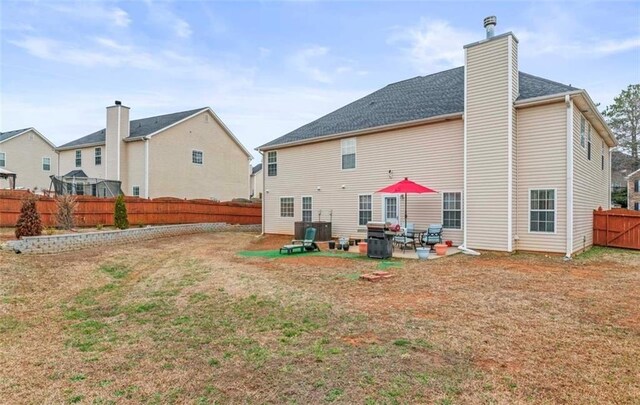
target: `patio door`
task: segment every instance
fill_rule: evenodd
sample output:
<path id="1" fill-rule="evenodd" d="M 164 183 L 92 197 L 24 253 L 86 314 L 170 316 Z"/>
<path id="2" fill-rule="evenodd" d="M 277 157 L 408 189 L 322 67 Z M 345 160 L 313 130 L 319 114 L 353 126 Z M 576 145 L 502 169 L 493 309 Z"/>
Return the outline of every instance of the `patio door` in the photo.
<path id="1" fill-rule="evenodd" d="M 383 199 L 383 208 L 382 206 L 383 221 L 392 223 L 397 224 L 399 223 L 399 202 L 397 196 L 384 196 Z"/>

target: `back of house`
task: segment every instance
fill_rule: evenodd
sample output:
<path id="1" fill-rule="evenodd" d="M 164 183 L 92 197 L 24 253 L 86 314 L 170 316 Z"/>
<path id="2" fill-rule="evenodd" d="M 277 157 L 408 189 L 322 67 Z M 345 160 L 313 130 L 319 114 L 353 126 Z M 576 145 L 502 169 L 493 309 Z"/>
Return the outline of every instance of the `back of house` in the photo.
<path id="1" fill-rule="evenodd" d="M 562 253 L 568 256 L 592 242 L 592 210 L 610 205 L 610 148 L 616 145 L 614 137 L 586 91 L 518 71 L 518 40 L 512 32 L 493 36 L 494 17 L 484 21 L 488 37 L 464 47 L 465 66 L 391 84 L 258 148 L 264 155 L 263 227 L 266 233 L 292 234 L 295 221 L 331 221 L 334 236 L 349 236 L 362 230 L 368 221 L 404 222 L 405 211 L 416 229 L 442 223 L 445 238 L 471 249 L 506 251 L 527 250 Z M 405 177 L 439 192 L 434 194 L 405 195 L 381 194 L 376 191 Z"/>

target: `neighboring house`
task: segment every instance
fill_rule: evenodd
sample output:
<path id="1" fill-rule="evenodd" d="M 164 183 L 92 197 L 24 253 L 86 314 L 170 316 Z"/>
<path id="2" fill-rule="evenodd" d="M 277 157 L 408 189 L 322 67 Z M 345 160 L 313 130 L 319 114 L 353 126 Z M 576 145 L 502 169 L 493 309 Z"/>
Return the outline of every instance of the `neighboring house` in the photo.
<path id="1" fill-rule="evenodd" d="M 627 178 L 628 202 L 627 208 L 633 210 L 640 211 L 640 169 L 630 174 Z"/>
<path id="2" fill-rule="evenodd" d="M 33 127 L 0 133 L 0 168 L 8 170 L 16 174 L 16 188 L 22 188 L 34 191 L 48 189 L 51 181 L 49 176 L 58 174 L 58 157 L 54 144 Z M 0 180 L 0 188 L 8 188 L 9 184 L 7 180 Z"/>
<path id="3" fill-rule="evenodd" d="M 58 147 L 60 158 L 60 173 L 64 175 L 75 170 L 82 170 L 88 177 L 121 181 L 123 194 L 150 198 L 162 197 L 197 198 L 229 200 L 237 197 L 248 198 L 250 191 L 249 180 L 252 156 L 209 107 L 129 121 L 129 108 L 116 101 L 115 105 L 107 107 L 106 128 Z"/>
<path id="4" fill-rule="evenodd" d="M 632 156 L 621 151 L 613 150 L 611 153 L 611 164 L 612 168 L 611 181 L 612 192 L 620 192 L 627 189 L 627 177 L 633 172 L 640 168 L 640 161 Z"/>
<path id="5" fill-rule="evenodd" d="M 252 172 L 250 177 L 251 191 L 250 197 L 253 198 L 262 199 L 264 187 L 263 186 L 263 178 L 262 163 L 256 165 L 252 168 Z"/>
<path id="6" fill-rule="evenodd" d="M 610 207 L 610 148 L 616 145 L 615 138 L 586 91 L 521 72 L 518 68 L 518 41 L 512 33 L 492 36 L 493 24 L 489 20 L 486 39 L 464 46 L 465 66 L 392 84 L 257 148 L 264 154 L 265 176 L 263 207 L 263 228 L 265 233 L 293 234 L 295 222 L 307 218 L 331 219 L 334 236 L 348 236 L 363 228 L 368 221 L 396 220 L 404 218 L 403 196 L 375 193 L 380 189 L 405 177 L 440 192 L 436 194 L 410 195 L 408 199 L 408 221 L 423 229 L 433 222 L 444 224 L 444 238 L 471 249 L 502 251 L 528 250 L 563 253 L 568 256 L 592 243 L 592 225 L 593 209 Z"/>

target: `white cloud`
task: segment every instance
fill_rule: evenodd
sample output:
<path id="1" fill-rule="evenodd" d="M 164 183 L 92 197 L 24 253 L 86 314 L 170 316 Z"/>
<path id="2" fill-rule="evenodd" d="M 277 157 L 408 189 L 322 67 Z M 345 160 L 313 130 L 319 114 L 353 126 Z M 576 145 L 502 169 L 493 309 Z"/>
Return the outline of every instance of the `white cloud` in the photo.
<path id="1" fill-rule="evenodd" d="M 175 31 L 177 36 L 183 38 L 187 38 L 191 36 L 192 32 L 192 30 L 190 26 L 185 20 L 181 19 L 177 19 L 175 22 Z"/>
<path id="2" fill-rule="evenodd" d="M 177 37 L 186 39 L 192 35 L 193 31 L 189 22 L 179 16 L 173 11 L 169 7 L 168 3 L 151 0 L 144 1 L 147 5 L 149 14 L 148 15 L 151 20 L 164 27 L 169 27 Z"/>
<path id="3" fill-rule="evenodd" d="M 463 46 L 478 39 L 478 35 L 469 31 L 453 27 L 445 20 L 433 20 L 422 18 L 418 25 L 405 28 L 396 28 L 389 39 L 392 44 L 400 43 L 406 56 L 415 66 L 418 71 L 426 73 L 462 65 L 464 60 Z"/>
<path id="4" fill-rule="evenodd" d="M 354 73 L 360 75 L 368 73 L 363 70 L 356 71 L 353 66 L 356 63 L 351 59 L 331 57 L 329 47 L 319 46 L 312 46 L 300 50 L 293 54 L 289 60 L 293 67 L 312 80 L 322 83 L 329 84 L 334 82 L 338 76 Z"/>
<path id="5" fill-rule="evenodd" d="M 120 8 L 116 8 L 112 8 L 109 15 L 114 24 L 121 27 L 127 27 L 131 23 L 131 19 L 128 13 Z"/>
<path id="6" fill-rule="evenodd" d="M 328 73 L 313 65 L 313 62 L 317 62 L 322 57 L 326 56 L 329 52 L 329 48 L 320 46 L 313 46 L 299 51 L 292 56 L 291 60 L 293 64 L 298 70 L 306 75 L 313 80 L 323 83 L 330 83 L 333 81 Z"/>
<path id="7" fill-rule="evenodd" d="M 66 14 L 69 17 L 77 20 L 88 21 L 94 21 L 105 22 L 120 27 L 128 27 L 132 21 L 128 13 L 124 10 L 118 7 L 106 7 L 98 2 L 90 1 L 83 1 L 71 3 L 55 4 L 50 5 L 51 9 L 57 12 Z"/>
<path id="8" fill-rule="evenodd" d="M 264 47 L 259 47 L 258 49 L 260 57 L 262 58 L 266 58 L 270 56 L 272 51 L 271 50 L 271 49 Z"/>

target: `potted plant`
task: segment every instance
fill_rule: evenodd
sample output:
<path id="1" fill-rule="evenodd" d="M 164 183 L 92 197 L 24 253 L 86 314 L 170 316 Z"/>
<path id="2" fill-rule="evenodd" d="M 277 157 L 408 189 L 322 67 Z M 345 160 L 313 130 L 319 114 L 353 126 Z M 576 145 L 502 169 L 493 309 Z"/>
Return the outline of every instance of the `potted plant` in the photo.
<path id="1" fill-rule="evenodd" d="M 424 260 L 428 259 L 430 253 L 430 249 L 427 247 L 428 248 L 422 247 L 416 247 L 416 252 L 420 260 Z"/>
<path id="2" fill-rule="evenodd" d="M 452 247 L 453 245 L 453 241 L 449 240 L 446 240 L 445 243 L 447 247 Z"/>
<path id="3" fill-rule="evenodd" d="M 446 244 L 442 244 L 438 243 L 440 244 L 435 244 L 434 247 L 438 256 L 442 256 L 446 255 L 446 254 L 448 247 Z"/>

